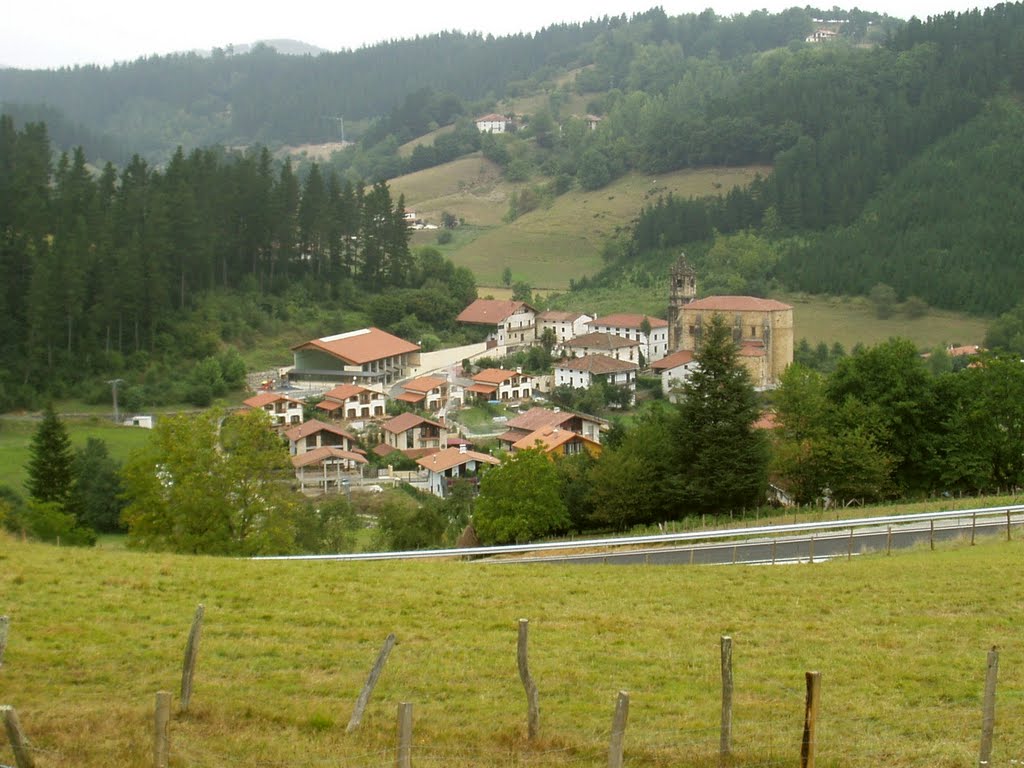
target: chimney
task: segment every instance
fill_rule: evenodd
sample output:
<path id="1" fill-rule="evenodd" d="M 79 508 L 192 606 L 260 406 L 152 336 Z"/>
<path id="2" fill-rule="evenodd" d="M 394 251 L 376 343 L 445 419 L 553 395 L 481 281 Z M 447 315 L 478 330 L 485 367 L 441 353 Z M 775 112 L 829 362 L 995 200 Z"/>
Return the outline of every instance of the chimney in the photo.
<path id="1" fill-rule="evenodd" d="M 459 454 L 463 454 L 467 453 L 467 446 L 464 442 L 459 445 Z"/>

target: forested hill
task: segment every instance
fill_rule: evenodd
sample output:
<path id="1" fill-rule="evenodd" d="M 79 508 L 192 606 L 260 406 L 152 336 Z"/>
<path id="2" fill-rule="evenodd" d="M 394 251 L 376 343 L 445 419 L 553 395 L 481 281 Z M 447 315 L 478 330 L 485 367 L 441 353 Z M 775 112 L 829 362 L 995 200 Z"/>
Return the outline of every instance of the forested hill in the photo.
<path id="1" fill-rule="evenodd" d="M 48 71 L 0 70 L 0 101 L 20 126 L 22 113 L 35 120 L 39 103 L 60 111 L 69 124 L 81 126 L 87 157 L 117 160 L 138 153 L 149 160 L 164 161 L 178 144 L 187 149 L 212 145 L 297 144 L 338 140 L 341 119 L 351 126 L 390 114 L 409 95 L 425 89 L 452 96 L 460 106 L 446 117 L 492 107 L 497 99 L 530 90 L 571 68 L 597 65 L 584 86 L 595 91 L 625 86 L 634 57 L 651 57 L 662 46 L 672 57 L 677 49 L 689 57 L 729 60 L 802 40 L 813 28 L 812 19 L 823 12 L 808 7 L 774 14 L 759 12 L 722 19 L 710 11 L 670 18 L 659 8 L 628 18 L 624 15 L 548 27 L 535 33 L 498 37 L 448 32 L 313 57 L 281 55 L 265 44 L 239 55 L 215 49 L 211 58 L 192 53 L 150 57 L 106 68 L 87 66 Z M 853 40 L 864 39 L 870 21 L 881 16 L 853 11 L 843 32 Z M 96 137 L 103 137 L 103 146 L 90 146 Z M 59 148 L 72 150 L 74 142 Z"/>

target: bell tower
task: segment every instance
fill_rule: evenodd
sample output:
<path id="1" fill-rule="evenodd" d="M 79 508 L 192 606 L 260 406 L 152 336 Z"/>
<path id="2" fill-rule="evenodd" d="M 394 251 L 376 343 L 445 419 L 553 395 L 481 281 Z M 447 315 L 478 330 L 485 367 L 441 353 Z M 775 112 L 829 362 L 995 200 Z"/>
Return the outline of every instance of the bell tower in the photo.
<path id="1" fill-rule="evenodd" d="M 668 342 L 668 351 L 679 351 L 683 337 L 682 328 L 682 307 L 696 299 L 696 272 L 688 262 L 684 251 L 670 270 L 670 286 L 667 316 L 669 337 Z"/>

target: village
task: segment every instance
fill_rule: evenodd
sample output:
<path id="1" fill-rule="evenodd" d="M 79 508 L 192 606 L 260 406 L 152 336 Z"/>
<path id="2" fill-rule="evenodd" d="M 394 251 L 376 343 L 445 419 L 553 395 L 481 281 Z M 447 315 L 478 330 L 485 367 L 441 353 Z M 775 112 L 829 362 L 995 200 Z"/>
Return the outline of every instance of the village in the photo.
<path id="1" fill-rule="evenodd" d="M 555 310 L 539 311 L 525 301 L 477 298 L 456 319 L 487 333 L 483 343 L 425 353 L 417 344 L 372 327 L 309 340 L 292 347 L 293 365 L 281 369 L 278 380 L 243 402 L 247 408 L 267 411 L 274 427 L 287 440 L 298 489 L 307 494 L 381 490 L 381 483 L 403 481 L 444 498 L 458 479 L 477 483 L 481 470 L 501 461 L 491 454 L 475 450 L 474 439 L 485 437 L 509 454 L 538 447 L 551 456 L 588 452 L 596 457 L 601 452 L 601 435 L 610 425 L 606 419 L 547 405 L 548 395 L 557 388 L 588 389 L 599 382 L 620 391 L 619 403 L 633 406 L 640 372 L 659 377 L 662 396 L 672 401 L 696 367 L 702 331 L 713 315 L 723 315 L 731 325 L 740 360 L 756 390 L 772 389 L 793 359 L 793 309 L 783 302 L 746 296 L 714 296 L 697 299 L 697 277 L 683 254 L 671 269 L 667 319 L 627 312 L 601 316 Z M 539 344 L 547 347 L 555 360 L 552 374 L 530 375 L 519 367 L 476 367 L 475 359 L 497 360 Z M 481 403 L 512 407 L 511 416 L 496 415 L 492 431 L 480 436 L 459 424 L 459 410 Z M 383 461 L 396 452 L 417 465 L 417 471 L 370 468 L 369 450 Z M 308 400 L 316 400 L 317 418 L 303 419 Z"/>

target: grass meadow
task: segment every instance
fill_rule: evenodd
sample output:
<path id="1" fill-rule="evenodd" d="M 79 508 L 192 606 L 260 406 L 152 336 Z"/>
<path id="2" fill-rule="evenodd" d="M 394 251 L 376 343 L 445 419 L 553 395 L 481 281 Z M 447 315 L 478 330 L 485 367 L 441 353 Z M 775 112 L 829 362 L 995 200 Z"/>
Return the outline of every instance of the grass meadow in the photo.
<path id="1" fill-rule="evenodd" d="M 1018 531 L 1012 543 L 1001 537 L 894 554 L 868 554 L 849 561 L 770 567 L 516 565 L 481 562 L 266 562 L 51 547 L 0 536 L 0 613 L 10 616 L 10 639 L 0 672 L 0 703 L 14 706 L 40 766 L 151 766 L 153 701 L 158 690 L 178 691 L 185 642 L 196 604 L 204 603 L 206 615 L 190 712 L 172 717 L 171 766 L 279 765 L 302 766 L 393 766 L 396 710 L 401 701 L 414 705 L 413 763 L 422 766 L 599 766 L 605 764 L 616 692 L 626 690 L 631 696 L 625 764 L 635 766 L 717 766 L 720 695 L 719 637 L 732 636 L 735 680 L 732 766 L 798 766 L 807 670 L 823 676 L 816 763 L 820 766 L 963 766 L 977 760 L 986 654 L 993 644 L 1001 647 L 994 766 L 1024 759 L 1024 660 L 1019 641 L 1024 582 L 1014 577 L 1024 552 Z M 517 620 L 530 618 L 530 669 L 540 693 L 540 739 L 527 743 L 525 697 L 516 669 Z M 352 706 L 387 633 L 398 640 L 357 733 L 344 734 Z M 8 747 L 0 744 L 0 763 L 13 764 Z"/>

